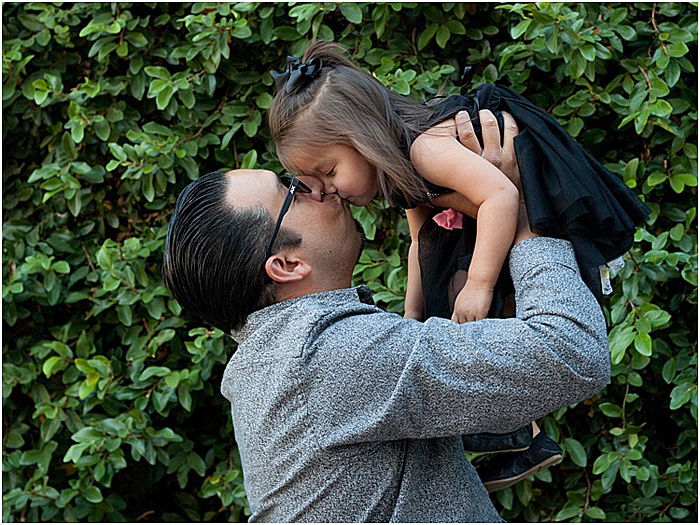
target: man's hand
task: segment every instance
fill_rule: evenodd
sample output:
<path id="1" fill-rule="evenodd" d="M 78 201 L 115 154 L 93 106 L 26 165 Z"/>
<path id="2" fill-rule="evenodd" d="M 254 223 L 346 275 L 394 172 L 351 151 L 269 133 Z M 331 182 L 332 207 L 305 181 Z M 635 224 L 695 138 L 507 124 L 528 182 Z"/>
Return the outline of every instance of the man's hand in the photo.
<path id="1" fill-rule="evenodd" d="M 531 231 L 525 206 L 514 144 L 514 139 L 519 132 L 516 122 L 510 114 L 503 112 L 504 126 L 504 135 L 503 146 L 500 145 L 500 133 L 495 116 L 488 110 L 480 110 L 479 115 L 482 130 L 483 150 L 480 145 L 467 111 L 461 111 L 454 117 L 458 136 L 462 145 L 477 153 L 503 172 L 514 184 L 520 193 L 520 206 L 518 223 L 513 245 L 527 238 L 538 237 Z"/>
<path id="2" fill-rule="evenodd" d="M 497 121 L 492 112 L 488 110 L 480 110 L 479 115 L 482 130 L 483 150 L 480 145 L 467 111 L 460 111 L 455 117 L 455 122 L 459 139 L 463 145 L 481 156 L 503 172 L 514 184 L 521 191 L 520 179 L 513 139 L 519 132 L 516 122 L 510 114 L 503 112 L 504 128 L 504 135 L 503 148 L 500 144 L 500 133 Z"/>

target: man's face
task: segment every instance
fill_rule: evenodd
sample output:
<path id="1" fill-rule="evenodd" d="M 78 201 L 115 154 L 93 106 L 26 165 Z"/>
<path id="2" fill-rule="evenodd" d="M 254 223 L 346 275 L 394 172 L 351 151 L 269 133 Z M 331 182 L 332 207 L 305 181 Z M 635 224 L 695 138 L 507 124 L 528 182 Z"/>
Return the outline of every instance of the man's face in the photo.
<path id="1" fill-rule="evenodd" d="M 321 196 L 322 185 L 319 180 L 312 177 L 299 177 L 302 181 L 312 189 L 313 193 L 297 192 L 287 212 L 282 220 L 281 227 L 295 232 L 302 240 L 298 250 L 307 257 L 310 264 L 317 271 L 352 271 L 360 250 L 360 236 L 347 202 L 336 195 Z M 273 172 L 265 170 L 233 170 L 227 174 L 229 178 L 227 192 L 228 199 L 232 206 L 237 208 L 260 205 L 266 208 L 275 223 L 278 217 L 284 201 L 288 193 L 288 189 Z M 270 239 L 264 239 L 265 246 Z"/>

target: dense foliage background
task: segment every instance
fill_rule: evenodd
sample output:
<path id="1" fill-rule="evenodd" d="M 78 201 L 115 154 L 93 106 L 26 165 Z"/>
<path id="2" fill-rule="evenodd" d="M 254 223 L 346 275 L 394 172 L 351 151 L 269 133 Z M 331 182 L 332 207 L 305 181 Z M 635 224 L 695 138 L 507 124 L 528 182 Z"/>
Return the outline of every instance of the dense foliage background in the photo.
<path id="1" fill-rule="evenodd" d="M 397 92 L 424 100 L 457 90 L 460 68 L 471 63 L 479 70 L 474 82 L 499 82 L 513 87 L 555 115 L 566 128 L 648 202 L 654 213 L 638 238 L 604 311 L 609 322 L 613 370 L 612 383 L 596 397 L 547 416 L 543 428 L 567 449 L 564 462 L 493 496 L 505 519 L 535 521 L 696 521 L 697 465 L 697 102 L 697 9 L 695 4 L 344 4 L 4 3 L 3 12 L 3 515 L 4 521 L 245 520 L 246 502 L 227 404 L 218 391 L 223 368 L 235 345 L 226 336 L 185 317 L 164 287 L 159 274 L 168 216 L 181 187 L 199 175 L 225 166 L 278 168 L 264 123 L 273 85 L 268 70 L 282 68 L 287 54 L 299 55 L 308 41 L 316 37 L 344 42 L 359 64 Z M 402 311 L 409 230 L 397 212 L 380 204 L 355 211 L 371 241 L 356 271 L 356 281 L 370 283 L 377 300 L 393 311 Z"/>

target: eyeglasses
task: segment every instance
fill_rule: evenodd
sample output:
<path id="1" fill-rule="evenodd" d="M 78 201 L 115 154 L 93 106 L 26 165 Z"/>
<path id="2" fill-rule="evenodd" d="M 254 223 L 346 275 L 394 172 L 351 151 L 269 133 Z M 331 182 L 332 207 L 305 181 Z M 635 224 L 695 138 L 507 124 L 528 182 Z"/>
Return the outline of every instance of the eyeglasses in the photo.
<path id="1" fill-rule="evenodd" d="M 271 255 L 272 249 L 279 231 L 283 217 L 285 216 L 297 191 L 304 193 L 312 193 L 312 189 L 297 178 L 291 175 L 284 174 L 278 176 L 280 182 L 288 188 L 288 192 L 282 206 L 269 244 L 266 253 L 266 260 Z"/>

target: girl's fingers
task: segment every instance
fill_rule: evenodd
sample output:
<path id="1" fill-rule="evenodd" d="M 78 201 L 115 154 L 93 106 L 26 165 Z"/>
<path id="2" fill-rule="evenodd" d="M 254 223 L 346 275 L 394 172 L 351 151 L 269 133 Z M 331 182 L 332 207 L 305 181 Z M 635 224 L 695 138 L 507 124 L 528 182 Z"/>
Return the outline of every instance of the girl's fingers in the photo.
<path id="1" fill-rule="evenodd" d="M 459 111 L 455 117 L 455 121 L 458 138 L 461 144 L 476 153 L 480 155 L 482 150 L 476 135 L 469 115 L 467 111 Z"/>
<path id="2" fill-rule="evenodd" d="M 490 110 L 480 110 L 479 113 L 482 131 L 483 148 L 482 157 L 498 168 L 500 168 L 502 157 L 501 153 L 500 134 L 496 118 Z"/>

